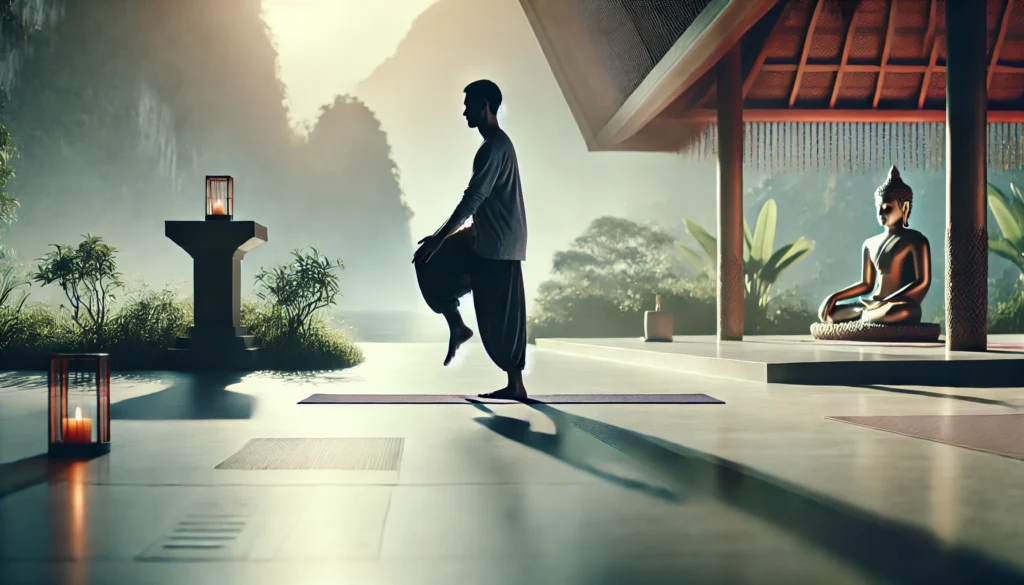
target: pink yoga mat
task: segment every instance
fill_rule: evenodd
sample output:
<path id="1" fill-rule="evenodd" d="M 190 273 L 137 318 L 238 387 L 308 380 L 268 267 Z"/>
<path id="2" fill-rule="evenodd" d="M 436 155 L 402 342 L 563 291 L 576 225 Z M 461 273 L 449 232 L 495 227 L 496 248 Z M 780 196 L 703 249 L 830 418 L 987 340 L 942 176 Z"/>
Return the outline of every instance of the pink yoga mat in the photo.
<path id="1" fill-rule="evenodd" d="M 1024 414 L 1003 414 L 1001 415 L 946 415 L 896 416 L 855 416 L 825 417 L 829 419 L 909 436 L 991 453 L 1007 457 L 1024 460 Z"/>

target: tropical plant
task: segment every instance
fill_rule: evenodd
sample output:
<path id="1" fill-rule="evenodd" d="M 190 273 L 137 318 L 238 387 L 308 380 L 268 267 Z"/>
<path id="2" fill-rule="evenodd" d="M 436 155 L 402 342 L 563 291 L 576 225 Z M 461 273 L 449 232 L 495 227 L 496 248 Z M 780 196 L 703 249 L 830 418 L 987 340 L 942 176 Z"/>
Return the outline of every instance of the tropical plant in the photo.
<path id="1" fill-rule="evenodd" d="M 782 272 L 814 250 L 814 243 L 802 237 L 773 251 L 777 222 L 777 205 L 773 199 L 768 199 L 762 207 L 753 234 L 744 218 L 744 248 L 743 255 L 746 295 L 747 299 L 756 303 L 759 308 L 767 308 L 772 287 Z M 676 243 L 677 250 L 696 270 L 714 274 L 717 270 L 717 239 L 691 219 L 683 218 L 687 233 L 691 235 L 701 248 L 703 255 L 680 243 Z"/>
<path id="2" fill-rule="evenodd" d="M 103 242 L 102 238 L 86 234 L 83 240 L 77 247 L 55 244 L 55 251 L 49 253 L 41 259 L 33 279 L 44 285 L 56 283 L 64 293 L 69 305 L 60 307 L 69 313 L 70 317 L 83 335 L 87 344 L 102 347 L 105 341 L 105 332 L 116 296 L 116 292 L 123 284 L 114 257 L 117 249 Z"/>
<path id="3" fill-rule="evenodd" d="M 283 318 L 284 333 L 291 337 L 307 334 L 311 331 L 315 316 L 323 309 L 335 304 L 340 291 L 337 270 L 345 268 L 341 260 L 332 261 L 321 255 L 314 247 L 308 252 L 297 250 L 292 251 L 293 259 L 291 263 L 268 270 L 264 269 L 256 276 L 256 282 L 261 286 L 257 293 L 259 298 L 270 303 L 273 309 L 281 311 Z"/>
<path id="4" fill-rule="evenodd" d="M 997 255 L 1010 261 L 1024 274 L 1024 195 L 1012 182 L 1010 186 L 1011 195 L 1007 195 L 992 184 L 988 184 L 987 189 L 989 205 L 1002 234 L 1001 238 L 989 240 L 989 250 Z"/>

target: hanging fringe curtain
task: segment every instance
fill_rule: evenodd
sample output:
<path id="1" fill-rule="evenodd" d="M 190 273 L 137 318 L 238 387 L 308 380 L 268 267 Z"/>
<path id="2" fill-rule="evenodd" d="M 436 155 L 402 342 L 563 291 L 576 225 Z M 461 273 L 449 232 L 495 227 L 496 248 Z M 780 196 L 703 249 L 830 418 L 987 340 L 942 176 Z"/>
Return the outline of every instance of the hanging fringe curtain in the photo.
<path id="1" fill-rule="evenodd" d="M 769 175 L 785 172 L 822 170 L 876 174 L 886 172 L 892 164 L 904 170 L 945 171 L 945 125 L 941 123 L 849 123 L 749 122 L 745 124 L 744 159 L 748 167 Z M 988 125 L 988 168 L 994 171 L 1024 170 L 1024 123 L 993 123 Z M 691 163 L 717 160 L 717 129 L 713 123 L 703 127 L 695 143 L 682 153 Z"/>

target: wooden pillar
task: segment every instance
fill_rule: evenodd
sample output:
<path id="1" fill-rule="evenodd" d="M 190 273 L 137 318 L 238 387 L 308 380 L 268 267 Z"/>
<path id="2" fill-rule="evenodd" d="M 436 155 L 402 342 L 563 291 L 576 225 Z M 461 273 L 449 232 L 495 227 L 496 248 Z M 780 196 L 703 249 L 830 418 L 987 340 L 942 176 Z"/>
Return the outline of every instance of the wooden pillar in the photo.
<path id="1" fill-rule="evenodd" d="M 987 347 L 987 317 L 988 244 L 986 194 L 987 172 L 987 99 L 986 76 L 987 66 L 986 43 L 987 39 L 986 2 L 971 0 L 946 0 L 947 43 L 947 88 L 946 135 L 947 206 L 945 307 L 947 351 L 985 351 Z"/>
<path id="2" fill-rule="evenodd" d="M 742 166 L 744 142 L 743 109 L 743 83 L 741 67 L 741 50 L 738 43 L 717 65 L 718 195 L 717 206 L 718 228 L 717 249 L 717 330 L 718 340 L 742 340 L 744 325 L 743 206 L 743 171 Z"/>

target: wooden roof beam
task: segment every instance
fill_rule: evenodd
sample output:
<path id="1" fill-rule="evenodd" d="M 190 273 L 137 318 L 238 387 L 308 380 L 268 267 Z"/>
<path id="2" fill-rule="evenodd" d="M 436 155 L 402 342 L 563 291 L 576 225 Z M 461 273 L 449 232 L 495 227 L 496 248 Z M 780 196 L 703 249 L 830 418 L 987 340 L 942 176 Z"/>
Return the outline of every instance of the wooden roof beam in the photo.
<path id="1" fill-rule="evenodd" d="M 930 86 L 931 80 L 937 61 L 940 40 L 937 29 L 937 0 L 931 0 L 929 23 L 929 30 L 926 36 L 926 41 L 931 37 L 931 47 L 929 63 L 924 73 L 918 101 L 918 109 L 922 111 L 927 97 L 927 93 Z"/>
<path id="2" fill-rule="evenodd" d="M 897 17 L 896 16 L 897 0 L 891 0 L 890 8 L 888 16 L 888 23 L 881 61 L 881 69 L 879 72 L 876 89 L 873 100 L 873 108 L 877 108 L 880 100 L 885 78 L 886 72 L 885 68 L 890 55 Z"/>
<path id="3" fill-rule="evenodd" d="M 825 0 L 817 0 L 814 10 L 812 14 L 804 40 L 799 66 L 798 66 L 788 106 L 792 107 L 795 103 L 799 93 L 804 71 L 813 41 L 813 37 Z"/>
<path id="4" fill-rule="evenodd" d="M 993 76 L 996 71 L 999 58 L 1006 35 L 1008 26 L 1010 21 L 1010 16 L 1014 8 L 1015 0 L 1007 0 L 1005 8 L 1000 21 L 1000 26 L 997 38 L 994 45 L 988 69 L 986 87 L 990 89 Z"/>
<path id="5" fill-rule="evenodd" d="M 848 122 L 853 123 L 886 123 L 897 122 L 918 123 L 922 122 L 945 123 L 947 112 L 943 109 L 916 110 L 864 109 L 855 110 L 833 109 L 798 109 L 744 109 L 744 120 L 748 122 L 795 122 L 818 123 Z M 1024 123 L 1024 111 L 1016 110 L 988 110 L 988 123 Z M 683 115 L 671 119 L 684 122 L 715 123 L 717 111 L 712 109 L 689 110 Z"/>
<path id="6" fill-rule="evenodd" d="M 847 63 L 843 68 L 844 73 L 877 73 L 884 70 L 888 73 L 924 73 L 930 71 L 934 73 L 945 73 L 946 66 L 923 64 L 889 64 L 884 67 L 878 65 L 852 64 Z M 804 68 L 804 73 L 823 72 L 837 72 L 842 65 L 823 63 L 807 64 Z M 793 72 L 797 70 L 798 64 L 765 64 L 763 71 L 786 72 Z M 1024 67 L 1008 65 L 997 65 L 993 68 L 996 73 L 1024 74 Z"/>
<path id="7" fill-rule="evenodd" d="M 857 17 L 860 6 L 860 0 L 858 0 L 850 19 L 847 30 L 844 42 L 840 64 L 837 71 L 830 100 L 829 108 L 834 108 L 837 102 L 839 95 L 845 68 L 848 63 L 849 55 L 852 45 L 852 40 L 856 32 Z"/>
<path id="8" fill-rule="evenodd" d="M 772 40 L 783 26 L 788 15 L 788 12 L 793 4 L 787 4 L 784 8 L 778 19 L 773 26 L 760 50 L 754 63 L 744 82 L 743 89 L 743 97 L 746 97 L 756 81 L 768 56 L 768 48 Z"/>
<path id="9" fill-rule="evenodd" d="M 934 45 L 937 32 L 938 15 L 937 12 L 937 0 L 930 0 L 929 17 L 928 25 L 922 46 L 922 51 L 925 51 Z"/>

